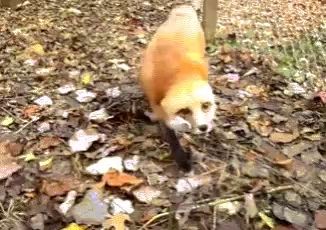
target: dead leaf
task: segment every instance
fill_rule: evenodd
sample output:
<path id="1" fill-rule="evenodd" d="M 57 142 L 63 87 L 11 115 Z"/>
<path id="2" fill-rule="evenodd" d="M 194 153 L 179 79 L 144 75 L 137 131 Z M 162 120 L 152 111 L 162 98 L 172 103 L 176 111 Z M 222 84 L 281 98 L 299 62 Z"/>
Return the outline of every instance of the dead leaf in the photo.
<path id="1" fill-rule="evenodd" d="M 108 229 L 110 229 L 112 227 L 116 230 L 125 230 L 125 221 L 130 221 L 130 219 L 129 215 L 121 213 L 120 213 L 113 216 L 109 219 L 104 222 L 103 224 L 103 228 Z"/>
<path id="2" fill-rule="evenodd" d="M 47 149 L 51 147 L 55 147 L 59 145 L 61 142 L 61 141 L 58 137 L 52 136 L 48 136 L 41 138 L 41 139 L 39 143 L 39 148 L 42 149 Z"/>
<path id="3" fill-rule="evenodd" d="M 40 111 L 40 107 L 37 105 L 30 105 L 26 107 L 25 107 L 22 112 L 23 116 L 23 117 L 28 118 L 29 118 L 33 116 L 39 112 Z"/>
<path id="4" fill-rule="evenodd" d="M 66 227 L 63 229 L 61 230 L 85 230 L 85 228 L 75 223 L 72 223 L 70 224 Z"/>
<path id="5" fill-rule="evenodd" d="M 75 178 L 71 176 L 63 176 L 60 178 L 49 180 L 43 180 L 42 183 L 41 191 L 51 197 L 56 196 L 64 195 L 65 194 L 71 190 L 75 189 L 79 186 L 80 182 Z"/>
<path id="6" fill-rule="evenodd" d="M 299 135 L 298 134 L 288 133 L 276 132 L 272 132 L 270 135 L 269 139 L 273 142 L 278 143 L 287 143 L 291 142 L 297 138 L 298 138 Z"/>
<path id="7" fill-rule="evenodd" d="M 9 142 L 7 142 L 6 146 L 5 144 L 5 149 L 7 153 L 8 153 L 12 156 L 17 156 L 21 154 L 23 150 L 24 147 L 25 146 L 19 143 Z"/>
<path id="8" fill-rule="evenodd" d="M 112 171 L 107 173 L 102 177 L 102 181 L 110 186 L 117 187 L 121 187 L 121 186 L 129 184 L 130 185 L 138 185 L 142 183 L 144 181 L 132 175 L 126 173 L 114 171 Z"/>
<path id="9" fill-rule="evenodd" d="M 6 147 L 8 143 L 7 142 L 3 142 L 1 143 L 0 144 L 0 156 L 1 154 L 0 161 L 0 180 L 7 178 L 20 169 L 21 169 L 21 166 L 17 164 L 15 160 L 7 151 L 7 147 Z"/>

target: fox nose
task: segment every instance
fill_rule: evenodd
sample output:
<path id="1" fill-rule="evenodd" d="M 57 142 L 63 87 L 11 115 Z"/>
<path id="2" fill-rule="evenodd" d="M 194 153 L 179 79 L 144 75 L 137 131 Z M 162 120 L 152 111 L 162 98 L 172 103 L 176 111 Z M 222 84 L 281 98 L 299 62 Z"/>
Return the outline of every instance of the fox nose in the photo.
<path id="1" fill-rule="evenodd" d="M 198 129 L 203 132 L 207 131 L 208 127 L 205 123 L 204 125 L 202 125 L 198 126 Z"/>

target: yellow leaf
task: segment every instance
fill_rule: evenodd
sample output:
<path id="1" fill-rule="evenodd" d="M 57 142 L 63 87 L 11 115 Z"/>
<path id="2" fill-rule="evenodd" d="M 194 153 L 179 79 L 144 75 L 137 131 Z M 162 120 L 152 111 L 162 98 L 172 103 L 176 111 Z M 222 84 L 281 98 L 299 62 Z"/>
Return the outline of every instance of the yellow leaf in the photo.
<path id="1" fill-rule="evenodd" d="M 7 126 L 11 125 L 14 121 L 14 118 L 10 117 L 11 116 L 7 116 L 1 121 L 1 125 L 3 126 Z"/>
<path id="2" fill-rule="evenodd" d="M 263 212 L 259 212 L 258 214 L 265 224 L 267 225 L 272 229 L 274 229 L 275 224 L 273 219 L 269 217 L 265 214 Z"/>
<path id="3" fill-rule="evenodd" d="M 33 152 L 28 152 L 28 153 L 21 156 L 18 158 L 22 159 L 26 162 L 27 162 L 37 159 Z"/>
<path id="4" fill-rule="evenodd" d="M 81 226 L 79 226 L 79 225 L 75 223 L 71 223 L 71 224 L 67 226 L 68 227 L 61 229 L 64 230 L 85 230 L 85 228 Z"/>
<path id="5" fill-rule="evenodd" d="M 106 220 L 103 224 L 103 228 L 106 229 L 111 229 L 109 228 L 114 227 L 115 230 L 125 230 L 125 221 L 130 221 L 130 217 L 126 214 L 120 213 L 115 215 L 110 219 Z"/>
<path id="6" fill-rule="evenodd" d="M 45 53 L 42 45 L 40 44 L 36 44 L 30 47 L 30 49 L 31 51 L 39 55 L 44 55 L 44 53 Z"/>
<path id="7" fill-rule="evenodd" d="M 86 72 L 82 74 L 81 78 L 82 84 L 87 85 L 91 82 L 92 78 L 91 74 L 88 72 Z"/>
<path id="8" fill-rule="evenodd" d="M 42 161 L 39 162 L 40 169 L 43 170 L 50 168 L 52 164 L 53 158 L 54 157 L 51 157 L 46 160 Z"/>

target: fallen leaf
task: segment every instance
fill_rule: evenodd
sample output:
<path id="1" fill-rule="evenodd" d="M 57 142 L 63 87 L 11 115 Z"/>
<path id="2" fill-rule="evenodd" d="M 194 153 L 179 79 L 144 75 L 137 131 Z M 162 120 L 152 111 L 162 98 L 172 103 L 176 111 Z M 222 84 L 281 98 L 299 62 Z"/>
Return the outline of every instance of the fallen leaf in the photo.
<path id="1" fill-rule="evenodd" d="M 200 175 L 196 176 L 187 178 L 182 178 L 178 180 L 176 186 L 177 192 L 184 193 L 190 192 L 200 186 L 210 183 L 212 179 L 211 176 L 207 175 Z"/>
<path id="2" fill-rule="evenodd" d="M 85 169 L 86 171 L 87 172 L 93 175 L 102 175 L 106 173 L 111 170 L 115 170 L 121 172 L 123 171 L 123 167 L 122 158 L 118 156 L 115 156 L 111 157 L 106 157 L 101 159 L 95 163 L 90 165 Z"/>
<path id="3" fill-rule="evenodd" d="M 39 143 L 39 148 L 43 150 L 52 147 L 58 146 L 61 142 L 59 138 L 54 136 L 45 136 L 47 137 L 42 137 Z"/>
<path id="4" fill-rule="evenodd" d="M 29 51 L 36 54 L 41 56 L 45 54 L 43 47 L 41 44 L 35 44 L 28 48 Z"/>
<path id="5" fill-rule="evenodd" d="M 76 96 L 77 95 L 76 99 L 78 102 L 85 103 L 92 101 L 96 96 L 96 93 L 91 92 L 85 89 L 82 89 L 75 91 Z"/>
<path id="6" fill-rule="evenodd" d="M 315 219 L 316 227 L 319 229 L 326 229 L 326 210 L 317 210 L 315 214 Z"/>
<path id="7" fill-rule="evenodd" d="M 17 164 L 14 158 L 6 151 L 6 147 L 7 143 L 5 142 L 1 142 L 0 145 L 0 180 L 7 178 L 17 171 L 22 168 L 21 166 Z"/>
<path id="8" fill-rule="evenodd" d="M 142 183 L 144 181 L 132 175 L 125 173 L 116 171 L 112 171 L 110 172 L 109 172 L 104 175 L 103 174 L 102 181 L 105 183 L 110 186 L 116 187 L 120 187 L 124 185 L 138 185 Z"/>
<path id="9" fill-rule="evenodd" d="M 70 209 L 74 204 L 77 196 L 77 192 L 73 190 L 71 191 L 69 191 L 63 203 L 60 204 L 58 208 L 61 214 L 66 215 Z"/>
<path id="10" fill-rule="evenodd" d="M 51 168 L 53 161 L 53 157 L 51 157 L 45 160 L 40 161 L 39 164 L 40 170 L 44 171 L 45 170 Z"/>
<path id="11" fill-rule="evenodd" d="M 41 191 L 51 197 L 56 196 L 60 196 L 65 194 L 71 190 L 76 189 L 79 185 L 80 184 L 78 180 L 75 178 L 71 176 L 62 176 L 62 177 L 55 179 L 47 180 L 43 180 L 42 183 Z"/>
<path id="12" fill-rule="evenodd" d="M 152 187 L 148 186 L 141 186 L 141 187 L 133 191 L 133 195 L 140 201 L 148 204 L 151 203 L 152 200 L 160 196 L 161 193 L 162 192 Z"/>
<path id="13" fill-rule="evenodd" d="M 248 85 L 245 89 L 247 92 L 255 96 L 261 96 L 265 93 L 265 89 L 263 87 L 259 87 L 255 85 Z"/>
<path id="14" fill-rule="evenodd" d="M 35 103 L 40 106 L 42 107 L 49 106 L 53 104 L 53 102 L 51 98 L 47 96 L 43 96 L 39 98 L 35 100 L 34 99 L 34 103 Z"/>
<path id="15" fill-rule="evenodd" d="M 29 151 L 31 152 L 28 152 L 28 153 L 21 156 L 18 158 L 22 159 L 26 162 L 33 161 L 31 160 L 36 160 L 37 159 L 33 152 Z"/>
<path id="16" fill-rule="evenodd" d="M 72 152 L 79 152 L 88 150 L 88 149 L 93 143 L 94 142 L 100 139 L 100 135 L 99 134 L 96 130 L 93 129 L 83 130 L 82 129 L 75 132 L 68 142 L 69 145 Z"/>
<path id="17" fill-rule="evenodd" d="M 40 111 L 40 107 L 37 105 L 30 105 L 26 107 L 25 107 L 22 112 L 23 116 L 23 117 L 28 118 L 32 117 L 33 116 Z"/>
<path id="18" fill-rule="evenodd" d="M 126 221 L 130 221 L 130 219 L 129 215 L 122 213 L 120 213 L 113 216 L 109 219 L 104 222 L 103 224 L 103 228 L 108 229 L 110 229 L 112 227 L 116 230 L 125 230 L 125 223 Z"/>
<path id="19" fill-rule="evenodd" d="M 265 224 L 271 228 L 272 229 L 274 229 L 275 223 L 273 219 L 269 217 L 264 213 L 263 212 L 259 212 L 258 214 L 260 218 L 261 218 L 264 223 Z"/>
<path id="20" fill-rule="evenodd" d="M 130 214 L 134 212 L 135 211 L 133 207 L 132 202 L 129 200 L 124 200 L 119 198 L 113 198 L 110 204 L 111 212 L 114 215 L 121 213 Z"/>
<path id="21" fill-rule="evenodd" d="M 75 219 L 76 223 L 83 224 L 92 225 L 98 225 L 102 224 L 105 220 L 108 214 L 108 205 L 107 203 L 103 201 L 103 196 L 102 191 L 94 188 L 87 191 L 83 199 L 77 204 L 71 208 L 70 212 L 74 219 Z"/>
<path id="22" fill-rule="evenodd" d="M 105 91 L 107 96 L 107 97 L 112 98 L 116 98 L 120 96 L 121 95 L 121 91 L 120 91 L 119 87 L 112 87 L 114 88 L 109 88 Z"/>
<path id="23" fill-rule="evenodd" d="M 299 135 L 297 134 L 290 133 L 276 132 L 272 132 L 269 137 L 269 138 L 272 142 L 279 143 L 287 143 L 291 142 L 297 138 L 298 138 Z"/>
<path id="24" fill-rule="evenodd" d="M 3 126 L 7 127 L 8 126 L 12 124 L 13 124 L 14 120 L 15 119 L 9 116 L 5 116 L 2 120 L 0 124 Z"/>
<path id="25" fill-rule="evenodd" d="M 76 89 L 74 85 L 71 83 L 69 84 L 67 84 L 62 86 L 57 89 L 58 93 L 62 95 L 64 95 L 70 93 L 70 92 L 75 90 Z"/>
<path id="26" fill-rule="evenodd" d="M 5 146 L 6 152 L 10 154 L 12 156 L 17 156 L 21 154 L 23 150 L 24 146 L 23 144 L 12 142 L 7 142 L 7 144 Z"/>
<path id="27" fill-rule="evenodd" d="M 82 84 L 87 85 L 91 83 L 92 79 L 92 77 L 90 73 L 88 72 L 84 72 L 81 77 L 81 80 Z"/>
<path id="28" fill-rule="evenodd" d="M 85 230 L 87 229 L 75 223 L 72 223 L 70 224 L 66 227 L 61 230 Z"/>

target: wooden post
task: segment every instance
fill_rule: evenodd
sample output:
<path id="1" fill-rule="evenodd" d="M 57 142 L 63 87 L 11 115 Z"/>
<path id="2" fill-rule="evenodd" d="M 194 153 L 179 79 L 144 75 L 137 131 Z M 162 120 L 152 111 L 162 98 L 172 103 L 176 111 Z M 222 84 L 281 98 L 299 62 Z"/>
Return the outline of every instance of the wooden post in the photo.
<path id="1" fill-rule="evenodd" d="M 217 12 L 218 0 L 204 0 L 203 7 L 203 27 L 207 43 L 211 43 L 213 41 L 215 34 L 216 30 L 217 16 Z"/>

